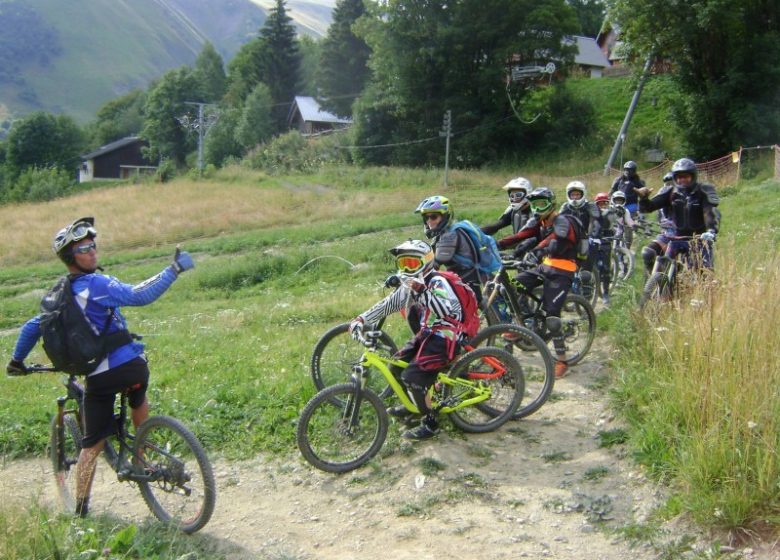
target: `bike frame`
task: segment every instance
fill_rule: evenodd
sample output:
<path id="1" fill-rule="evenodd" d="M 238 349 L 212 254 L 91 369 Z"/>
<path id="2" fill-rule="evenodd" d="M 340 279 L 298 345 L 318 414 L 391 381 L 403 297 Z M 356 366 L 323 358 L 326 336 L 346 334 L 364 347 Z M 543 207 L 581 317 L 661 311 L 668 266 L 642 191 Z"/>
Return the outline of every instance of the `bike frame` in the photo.
<path id="1" fill-rule="evenodd" d="M 383 357 L 374 351 L 375 346 L 374 342 L 378 337 L 379 331 L 366 332 L 367 342 L 367 348 L 361 357 L 360 363 L 354 366 L 353 380 L 362 390 L 366 390 L 366 381 L 371 367 L 377 369 L 383 376 L 390 387 L 406 409 L 417 415 L 421 412 L 408 396 L 405 389 L 390 371 L 389 366 L 396 366 L 402 368 L 408 367 L 408 362 L 397 359 Z M 445 414 L 488 400 L 491 396 L 491 389 L 471 379 L 452 378 L 448 376 L 446 372 L 438 372 L 435 384 L 458 387 L 472 391 L 474 396 L 456 403 L 432 401 L 432 410 Z M 480 375 L 483 378 L 491 378 L 498 377 L 504 374 L 506 370 L 497 361 L 490 364 L 497 368 L 496 373 Z M 435 395 L 432 388 L 430 394 Z M 360 407 L 355 407 L 356 411 Z"/>

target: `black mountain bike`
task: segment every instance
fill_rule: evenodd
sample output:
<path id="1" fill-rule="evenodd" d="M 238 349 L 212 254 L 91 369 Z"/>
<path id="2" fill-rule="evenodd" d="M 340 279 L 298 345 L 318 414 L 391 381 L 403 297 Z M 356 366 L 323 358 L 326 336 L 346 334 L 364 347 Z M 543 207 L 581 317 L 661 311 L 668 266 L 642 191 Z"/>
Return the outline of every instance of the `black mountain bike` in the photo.
<path id="1" fill-rule="evenodd" d="M 127 394 L 123 392 L 115 415 L 116 433 L 105 441 L 103 456 L 120 481 L 136 483 L 148 507 L 160 521 L 174 525 L 186 533 L 193 533 L 204 527 L 212 516 L 216 499 L 216 485 L 210 463 L 203 448 L 197 439 L 180 421 L 168 416 L 151 416 L 139 426 L 135 434 L 128 432 Z M 57 397 L 57 411 L 51 423 L 50 456 L 58 491 L 66 509 L 72 513 L 75 508 L 76 465 L 82 446 L 82 406 L 85 389 L 73 374 L 62 380 L 67 391 L 65 396 Z M 36 365 L 27 368 L 32 372 L 56 372 L 54 368 Z"/>

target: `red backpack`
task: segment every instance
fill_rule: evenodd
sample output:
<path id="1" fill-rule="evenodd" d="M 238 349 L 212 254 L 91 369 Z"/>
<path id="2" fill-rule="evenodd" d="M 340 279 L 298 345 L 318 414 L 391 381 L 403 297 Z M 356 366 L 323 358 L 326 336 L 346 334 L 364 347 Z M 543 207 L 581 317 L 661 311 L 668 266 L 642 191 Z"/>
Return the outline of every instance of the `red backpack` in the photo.
<path id="1" fill-rule="evenodd" d="M 453 272 L 440 270 L 435 273 L 446 279 L 453 289 L 461 305 L 463 317 L 463 322 L 456 325 L 457 329 L 470 339 L 478 332 L 480 323 L 478 303 L 474 292 L 471 287 L 464 283 L 459 275 Z"/>

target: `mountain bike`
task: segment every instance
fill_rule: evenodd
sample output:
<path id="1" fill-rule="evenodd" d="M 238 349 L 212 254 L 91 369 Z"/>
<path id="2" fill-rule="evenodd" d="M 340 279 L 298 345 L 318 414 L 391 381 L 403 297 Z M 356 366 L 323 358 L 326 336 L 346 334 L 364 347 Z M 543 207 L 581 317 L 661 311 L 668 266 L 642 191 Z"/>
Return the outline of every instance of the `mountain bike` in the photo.
<path id="1" fill-rule="evenodd" d="M 499 347 L 514 354 L 522 368 L 525 390 L 524 397 L 512 419 L 518 419 L 532 414 L 544 404 L 552 391 L 554 383 L 554 362 L 546 343 L 537 335 L 521 325 L 492 321 L 496 324 L 486 326 L 464 345 L 464 350 L 468 351 L 485 346 Z M 351 377 L 353 367 L 361 361 L 364 345 L 352 338 L 348 331 L 349 323 L 342 323 L 328 330 L 316 343 L 310 362 L 310 372 L 315 386 L 319 391 L 330 386 L 348 381 Z M 374 328 L 380 334 L 373 351 L 390 359 L 399 349 L 387 332 L 382 330 L 383 319 Z M 381 375 L 368 377 L 367 383 L 383 400 L 395 394 Z"/>
<path id="2" fill-rule="evenodd" d="M 591 271 L 585 270 L 578 266 L 577 270 L 574 275 L 570 291 L 571 293 L 582 296 L 591 306 L 595 306 L 600 290 L 600 274 L 595 265 Z"/>
<path id="3" fill-rule="evenodd" d="M 645 309 L 651 302 L 660 303 L 666 303 L 673 299 L 679 283 L 678 278 L 681 269 L 695 270 L 702 271 L 701 262 L 695 262 L 695 257 L 691 252 L 689 242 L 699 238 L 696 236 L 678 236 L 668 235 L 669 240 L 665 247 L 664 252 L 656 257 L 653 268 L 643 288 L 639 304 L 640 309 Z"/>
<path id="4" fill-rule="evenodd" d="M 408 362 L 388 357 L 379 349 L 382 331 L 368 331 L 358 336 L 365 349 L 359 361 L 354 365 L 350 381 L 321 389 L 306 405 L 298 421 L 296 436 L 297 444 L 304 458 L 315 467 L 330 473 L 343 473 L 360 467 L 377 454 L 385 442 L 389 424 L 389 416 L 384 402 L 368 384 L 372 372 L 379 372 L 403 406 L 413 414 L 419 414 L 419 410 L 409 397 L 400 381 L 394 377 L 389 367 L 406 368 Z M 435 384 L 430 388 L 431 409 L 440 414 L 448 416 L 455 425 L 465 432 L 482 433 L 497 429 L 509 420 L 517 409 L 523 396 L 524 384 L 521 366 L 511 354 L 499 348 L 482 347 L 463 354 L 447 369 L 437 374 Z"/>
<path id="5" fill-rule="evenodd" d="M 511 257 L 502 256 L 502 267 L 486 285 L 483 295 L 486 301 L 488 323 L 499 323 L 498 309 L 503 305 L 509 313 L 512 322 L 526 327 L 544 340 L 551 352 L 555 352 L 552 336 L 546 326 L 547 315 L 543 308 L 543 295 L 540 287 L 530 293 L 514 283 L 507 272 L 512 269 L 529 271 L 537 265 L 517 260 Z M 582 296 L 568 292 L 561 311 L 561 326 L 566 348 L 566 363 L 571 366 L 582 360 L 589 350 L 595 337 L 596 323 L 595 313 L 589 302 Z M 523 350 L 524 339 L 519 339 L 516 344 Z M 537 273 L 541 280 L 542 275 Z"/>
<path id="6" fill-rule="evenodd" d="M 615 235 L 614 237 L 603 237 L 601 241 L 610 243 L 611 247 L 611 279 L 614 284 L 621 284 L 626 282 L 633 274 L 635 267 L 635 261 L 633 253 L 627 248 L 625 240 L 622 235 Z"/>
<path id="7" fill-rule="evenodd" d="M 174 525 L 185 533 L 193 533 L 204 527 L 211 518 L 216 503 L 216 485 L 211 465 L 202 446 L 194 435 L 178 420 L 168 416 L 153 416 L 144 421 L 134 434 L 128 431 L 129 421 L 127 417 L 127 393 L 123 391 L 115 415 L 116 433 L 104 442 L 103 456 L 120 481 L 135 483 L 149 509 L 160 521 Z M 84 387 L 73 374 L 63 380 L 67 395 L 57 397 L 57 411 L 51 422 L 49 452 L 58 493 L 67 511 L 73 512 L 75 508 L 76 465 L 82 446 L 82 405 L 84 397 Z M 54 368 L 33 364 L 27 369 L 31 372 L 57 372 Z"/>

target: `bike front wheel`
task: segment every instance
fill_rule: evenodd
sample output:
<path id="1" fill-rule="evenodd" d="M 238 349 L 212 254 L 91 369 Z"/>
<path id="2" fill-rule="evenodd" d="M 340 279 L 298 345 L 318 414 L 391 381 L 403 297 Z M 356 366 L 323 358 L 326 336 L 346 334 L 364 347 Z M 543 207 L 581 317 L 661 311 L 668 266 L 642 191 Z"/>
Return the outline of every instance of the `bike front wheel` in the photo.
<path id="1" fill-rule="evenodd" d="M 310 371 L 312 379 L 318 391 L 337 384 L 342 384 L 350 380 L 353 366 L 359 363 L 365 347 L 360 343 L 354 340 L 349 333 L 349 323 L 342 323 L 330 329 L 318 341 L 313 351 L 310 363 Z M 392 395 L 392 389 L 386 382 L 383 376 L 378 374 L 368 377 L 368 384 L 382 399 Z M 379 339 L 380 345 L 376 351 L 379 355 L 390 357 L 396 352 L 397 348 L 392 338 L 383 331 Z"/>
<path id="2" fill-rule="evenodd" d="M 510 420 L 517 410 L 522 400 L 524 392 L 524 382 L 521 365 L 513 355 L 506 351 L 495 347 L 483 347 L 469 352 L 458 359 L 447 375 L 456 382 L 452 385 L 443 385 L 441 402 L 450 406 L 474 397 L 474 388 L 457 382 L 459 378 L 469 380 L 490 390 L 490 398 L 480 403 L 455 410 L 448 415 L 453 423 L 463 431 L 473 433 L 482 433 L 495 430 Z"/>
<path id="3" fill-rule="evenodd" d="M 643 310 L 652 302 L 656 304 L 660 304 L 670 301 L 672 296 L 670 283 L 665 273 L 659 271 L 651 274 L 644 286 L 640 300 L 639 307 Z"/>
<path id="4" fill-rule="evenodd" d="M 569 293 L 566 298 L 561 313 L 561 326 L 566 348 L 565 361 L 568 365 L 573 365 L 579 362 L 589 351 L 595 338 L 596 326 L 596 316 L 593 308 L 587 300 L 579 295 Z M 548 343 L 548 348 L 555 352 L 554 344 L 552 340 Z"/>
<path id="5" fill-rule="evenodd" d="M 50 447 L 49 451 L 52 464 L 55 483 L 62 506 L 69 513 L 73 513 L 75 509 L 76 465 L 82 446 L 82 435 L 77 418 L 72 414 L 64 414 L 62 426 L 60 426 L 56 416 L 51 421 Z"/>
<path id="6" fill-rule="evenodd" d="M 547 400 L 553 389 L 555 381 L 554 368 L 554 361 L 549 349 L 545 343 L 537 334 L 526 328 L 513 324 L 497 324 L 481 330 L 469 341 L 469 345 L 476 348 L 483 347 L 498 347 L 512 354 L 517 360 L 521 367 L 524 381 L 524 396 L 517 410 L 513 415 L 511 419 L 517 419 L 525 417 L 537 411 Z"/>
<path id="7" fill-rule="evenodd" d="M 355 383 L 345 383 L 328 387 L 315 395 L 304 408 L 298 422 L 296 437 L 297 444 L 304 458 L 315 467 L 326 472 L 341 473 L 355 469 L 363 465 L 379 452 L 387 436 L 389 419 L 381 398 L 369 389 L 356 388 Z"/>
<path id="8" fill-rule="evenodd" d="M 216 500 L 216 486 L 211 465 L 202 446 L 195 436 L 178 420 L 165 416 L 156 416 L 145 420 L 137 430 L 133 452 L 135 469 L 150 477 L 148 481 L 137 481 L 143 498 L 152 512 L 160 521 L 174 525 L 186 533 L 192 533 L 204 527 L 212 516 Z"/>
<path id="9" fill-rule="evenodd" d="M 633 274 L 635 266 L 635 262 L 634 255 L 626 247 L 618 246 L 613 251 L 611 266 L 612 268 L 612 280 L 617 283 L 621 283 L 627 281 Z"/>

